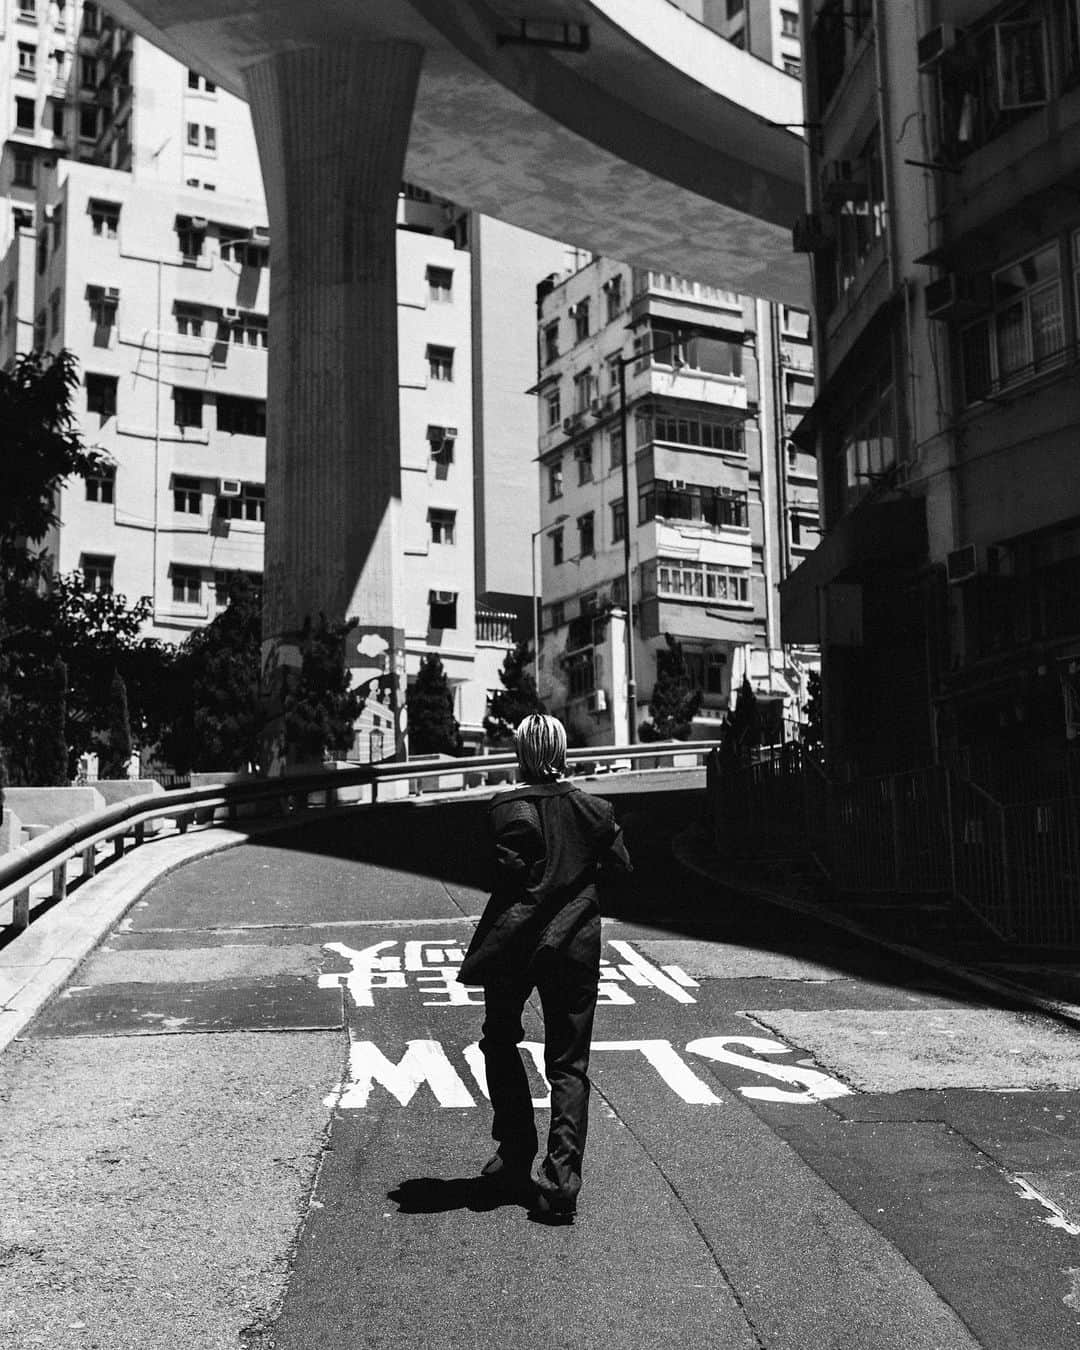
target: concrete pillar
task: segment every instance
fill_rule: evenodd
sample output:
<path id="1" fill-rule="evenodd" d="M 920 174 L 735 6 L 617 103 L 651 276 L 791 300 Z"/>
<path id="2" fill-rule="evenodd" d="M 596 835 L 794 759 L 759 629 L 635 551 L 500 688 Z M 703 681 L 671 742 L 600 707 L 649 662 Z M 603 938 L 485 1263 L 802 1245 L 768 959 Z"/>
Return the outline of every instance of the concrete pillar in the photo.
<path id="1" fill-rule="evenodd" d="M 398 710 L 404 701 L 404 642 L 400 596 L 400 465 L 395 254 L 395 212 L 422 53 L 416 45 L 391 42 L 308 47 L 277 54 L 247 69 L 245 75 L 267 196 L 271 233 L 271 287 L 263 637 L 264 665 L 298 665 L 296 638 L 305 618 L 357 619 L 346 658 L 357 683 L 371 683 L 367 720 L 383 730 L 383 755 L 402 748 Z"/>

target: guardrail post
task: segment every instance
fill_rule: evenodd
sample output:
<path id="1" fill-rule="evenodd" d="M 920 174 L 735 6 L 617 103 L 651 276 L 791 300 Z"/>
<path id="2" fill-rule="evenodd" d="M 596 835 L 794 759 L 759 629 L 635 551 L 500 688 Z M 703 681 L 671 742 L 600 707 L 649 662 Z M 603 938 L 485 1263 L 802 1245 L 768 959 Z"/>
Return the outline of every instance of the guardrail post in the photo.
<path id="1" fill-rule="evenodd" d="M 82 850 L 82 874 L 84 879 L 93 877 L 96 873 L 96 850 L 94 846 L 90 846 L 89 848 Z"/>
<path id="2" fill-rule="evenodd" d="M 135 847 L 141 846 L 145 841 L 145 834 L 146 826 L 144 821 L 140 821 L 135 824 L 134 831 Z"/>
<path id="3" fill-rule="evenodd" d="M 114 859 L 120 859 L 124 856 L 125 846 L 123 833 L 115 836 L 113 840 L 113 849 Z"/>
<path id="4" fill-rule="evenodd" d="M 12 927 L 18 931 L 25 930 L 29 925 L 30 893 L 28 889 L 16 895 L 13 902 Z"/>
<path id="5" fill-rule="evenodd" d="M 186 834 L 191 819 L 189 813 L 181 813 L 175 818 L 179 834 Z"/>
<path id="6" fill-rule="evenodd" d="M 52 895 L 54 901 L 62 901 L 67 896 L 67 873 L 66 860 L 54 868 L 52 875 L 53 880 Z"/>
<path id="7" fill-rule="evenodd" d="M 371 781 L 371 804 L 376 804 L 378 797 L 378 778 L 373 775 Z"/>

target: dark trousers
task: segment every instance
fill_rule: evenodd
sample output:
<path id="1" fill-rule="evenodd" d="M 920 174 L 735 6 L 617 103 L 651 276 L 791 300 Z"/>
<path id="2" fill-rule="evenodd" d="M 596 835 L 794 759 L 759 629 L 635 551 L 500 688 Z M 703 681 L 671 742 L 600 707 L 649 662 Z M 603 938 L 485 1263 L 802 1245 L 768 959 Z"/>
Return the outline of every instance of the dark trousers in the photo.
<path id="1" fill-rule="evenodd" d="M 587 1131 L 590 1084 L 587 1074 L 591 1036 L 597 997 L 598 973 L 596 966 L 570 960 L 553 950 L 538 954 L 528 977 L 485 984 L 485 1015 L 480 1047 L 484 1056 L 488 1089 L 494 1116 L 492 1130 L 500 1154 L 510 1165 L 528 1167 L 537 1153 L 538 1141 L 528 1079 L 518 1046 L 523 1039 L 522 1012 L 527 998 L 535 986 L 540 997 L 545 1027 L 545 1072 L 551 1088 L 551 1116 L 546 1155 L 540 1169 L 540 1184 L 567 1198 L 576 1197 L 581 1185 L 581 1166 Z"/>

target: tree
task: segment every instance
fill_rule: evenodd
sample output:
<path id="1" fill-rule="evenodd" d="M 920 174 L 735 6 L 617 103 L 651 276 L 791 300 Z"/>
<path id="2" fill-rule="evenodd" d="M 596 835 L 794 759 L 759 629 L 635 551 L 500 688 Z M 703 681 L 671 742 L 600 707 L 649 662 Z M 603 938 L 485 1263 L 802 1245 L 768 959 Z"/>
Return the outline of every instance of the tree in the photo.
<path id="1" fill-rule="evenodd" d="M 431 652 L 422 659 L 416 680 L 407 691 L 409 746 L 411 754 L 457 754 L 460 749 L 459 725 L 453 715 L 453 699 L 442 663 L 437 654 Z"/>
<path id="2" fill-rule="evenodd" d="M 67 786 L 71 781 L 69 753 L 65 731 L 66 716 L 67 670 L 63 661 L 57 658 L 49 669 L 41 691 L 34 760 L 34 773 L 31 786 Z"/>
<path id="3" fill-rule="evenodd" d="M 181 774 L 194 769 L 241 771 L 259 763 L 261 610 L 260 591 L 245 578 L 237 578 L 231 587 L 228 607 L 207 626 L 191 634 L 180 646 L 168 683 L 168 707 L 161 742 L 162 756 Z"/>
<path id="4" fill-rule="evenodd" d="M 761 743 L 761 723 L 760 710 L 749 677 L 744 675 L 734 711 L 729 713 L 725 723 L 723 742 L 723 753 L 730 759 L 739 759 L 746 756 L 751 748 Z"/>
<path id="5" fill-rule="evenodd" d="M 491 697 L 489 713 L 484 722 L 485 729 L 489 742 L 494 745 L 503 745 L 508 742 L 519 723 L 528 715 L 544 711 L 544 706 L 539 699 L 531 667 L 533 656 L 532 648 L 528 643 L 519 642 L 506 655 L 500 671 L 500 679 L 503 687 Z"/>
<path id="6" fill-rule="evenodd" d="M 702 694 L 700 690 L 691 690 L 682 647 L 670 634 L 665 634 L 666 650 L 657 651 L 657 675 L 649 705 L 650 719 L 640 725 L 640 737 L 645 742 L 674 739 L 689 740 L 692 730 L 692 721 L 701 706 Z"/>
<path id="7" fill-rule="evenodd" d="M 298 678 L 286 680 L 283 702 L 286 747 L 290 760 L 321 762 L 328 750 L 343 757 L 352 745 L 355 724 L 364 706 L 365 695 L 351 687 L 350 673 L 345 663 L 345 639 L 357 621 L 340 624 L 329 623 L 321 612 L 316 621 L 305 618 L 300 640 L 301 665 Z"/>
<path id="8" fill-rule="evenodd" d="M 824 728 L 822 678 L 820 672 L 812 670 L 808 673 L 807 682 L 808 696 L 805 709 L 806 721 L 802 729 L 801 741 L 807 756 L 819 765 L 824 765 Z"/>
<path id="9" fill-rule="evenodd" d="M 99 776 L 104 779 L 119 779 L 126 776 L 128 764 L 132 756 L 132 741 L 125 680 L 118 672 L 114 672 L 110 688 L 109 711 L 109 725 L 106 744 L 100 759 Z"/>
<path id="10" fill-rule="evenodd" d="M 59 487 L 72 475 L 86 476 L 108 464 L 101 452 L 84 446 L 72 407 L 72 396 L 79 383 L 76 358 L 65 349 L 53 357 L 36 352 L 18 355 L 10 371 L 0 371 L 0 427 L 4 438 L 0 460 L 0 570 L 6 590 L 11 583 L 22 584 L 40 577 L 48 561 L 39 549 L 50 529 L 58 524 L 57 508 Z"/>

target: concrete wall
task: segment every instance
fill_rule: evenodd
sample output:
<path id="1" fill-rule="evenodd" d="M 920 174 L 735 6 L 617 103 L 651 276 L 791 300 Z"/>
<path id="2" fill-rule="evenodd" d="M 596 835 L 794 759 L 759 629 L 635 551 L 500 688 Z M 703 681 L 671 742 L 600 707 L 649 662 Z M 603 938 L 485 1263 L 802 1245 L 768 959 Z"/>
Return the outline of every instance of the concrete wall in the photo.
<path id="1" fill-rule="evenodd" d="M 37 826 L 51 827 L 104 808 L 106 804 L 104 796 L 93 787 L 17 787 L 7 786 L 4 790 L 4 804 L 5 816 L 9 809 L 16 813 L 26 828 Z"/>

